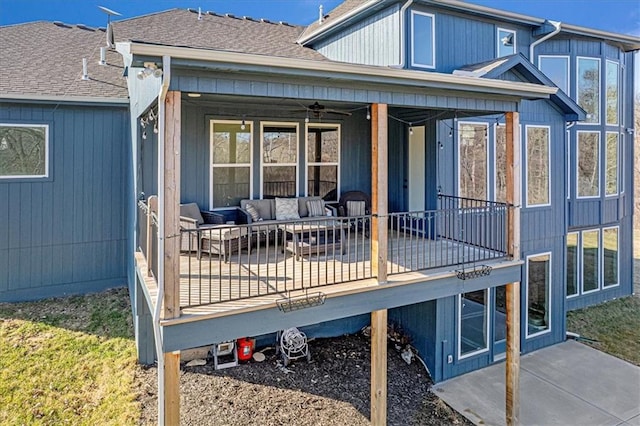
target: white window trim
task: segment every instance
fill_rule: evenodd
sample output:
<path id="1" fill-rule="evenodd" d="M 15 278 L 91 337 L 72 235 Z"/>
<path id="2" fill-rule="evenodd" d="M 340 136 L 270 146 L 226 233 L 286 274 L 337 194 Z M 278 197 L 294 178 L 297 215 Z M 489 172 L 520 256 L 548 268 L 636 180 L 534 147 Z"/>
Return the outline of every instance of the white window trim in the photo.
<path id="1" fill-rule="evenodd" d="M 570 96 L 571 86 L 571 79 L 570 77 L 571 73 L 570 69 L 571 67 L 571 63 L 570 56 L 566 55 L 538 55 L 538 69 L 542 71 L 541 64 L 543 58 L 561 58 L 566 60 L 566 66 L 567 70 L 566 71 L 567 75 L 566 76 L 566 80 L 568 85 L 567 89 L 568 90 L 564 93 Z M 576 85 L 576 91 L 577 89 L 577 83 Z"/>
<path id="2" fill-rule="evenodd" d="M 598 155 L 601 156 L 602 141 L 601 138 L 601 131 L 597 130 L 577 130 L 576 133 L 576 162 L 575 177 L 576 199 L 595 199 L 600 198 L 601 193 L 602 189 L 602 184 L 601 180 L 602 174 L 601 158 L 598 159 L 598 194 L 593 196 L 580 196 L 579 179 L 579 169 L 580 147 L 580 133 L 598 133 Z"/>
<path id="3" fill-rule="evenodd" d="M 607 96 L 606 96 L 608 89 L 607 84 L 608 68 L 610 63 L 615 66 L 617 70 L 616 76 L 617 78 L 617 110 L 616 122 L 610 123 L 608 120 L 607 108 L 605 108 L 605 121 L 606 125 L 615 126 L 619 126 L 620 122 L 620 115 L 621 111 L 620 104 L 620 80 L 621 82 L 620 73 L 621 68 L 619 63 L 615 61 L 610 60 L 606 60 L 605 67 L 605 74 L 604 78 L 605 82 L 605 86 L 604 90 L 605 96 L 604 98 L 606 107 L 607 103 Z"/>
<path id="4" fill-rule="evenodd" d="M 483 289 L 486 293 L 486 298 L 487 302 L 485 312 L 486 317 L 485 321 L 486 325 L 486 347 L 465 354 L 461 354 L 461 348 L 462 338 L 461 333 L 462 311 L 462 294 L 457 295 L 458 304 L 457 315 L 457 352 L 458 360 L 461 360 L 484 353 L 489 351 L 491 337 L 490 334 L 490 322 L 489 314 L 491 311 L 491 302 L 489 289 Z"/>
<path id="5" fill-rule="evenodd" d="M 253 122 L 246 120 L 220 120 L 210 119 L 209 144 L 210 157 L 209 160 L 210 169 L 209 178 L 209 210 L 220 209 L 213 206 L 213 173 L 211 172 L 213 168 L 248 167 L 249 169 L 249 198 L 253 200 Z M 215 164 L 213 162 L 213 135 L 215 124 L 238 124 L 242 125 L 243 123 L 249 128 L 250 140 L 249 144 L 250 150 L 249 155 L 250 163 Z"/>
<path id="6" fill-rule="evenodd" d="M 576 247 L 577 251 L 576 256 L 576 270 L 577 274 L 576 279 L 576 293 L 571 295 L 567 295 L 565 290 L 565 295 L 567 299 L 575 298 L 581 295 L 582 286 L 581 285 L 582 267 L 581 269 L 582 259 L 581 252 L 582 254 L 581 235 L 580 231 L 567 232 L 567 237 L 572 234 L 575 234 L 577 237 L 577 243 Z M 565 249 L 565 253 L 567 253 L 568 246 L 566 244 Z"/>
<path id="7" fill-rule="evenodd" d="M 546 125 L 525 125 L 525 144 L 524 148 L 525 160 L 525 174 L 524 178 L 525 182 L 525 190 L 526 208 L 534 208 L 551 206 L 551 164 L 552 159 L 551 150 L 551 127 Z M 548 175 L 548 198 L 549 202 L 544 204 L 529 204 L 528 193 L 528 169 L 529 165 L 528 160 L 528 128 L 543 128 L 547 129 L 548 133 L 547 147 L 548 151 L 547 171 Z"/>
<path id="8" fill-rule="evenodd" d="M 486 161 L 486 175 L 485 180 L 486 194 L 486 198 L 489 199 L 489 179 L 490 175 L 489 166 L 489 152 L 490 148 L 489 139 L 489 123 L 485 122 L 463 121 L 458 121 L 457 124 L 457 185 L 457 196 L 461 198 L 461 169 L 460 165 L 461 153 L 460 154 L 461 146 L 461 139 L 462 133 L 460 129 L 464 125 L 479 125 L 485 127 L 486 135 L 486 147 L 485 151 Z"/>
<path id="9" fill-rule="evenodd" d="M 614 226 L 606 227 L 602 228 L 601 237 L 601 248 L 602 246 L 601 254 L 602 288 L 603 290 L 612 288 L 619 287 L 621 279 L 620 278 L 620 228 L 618 224 Z M 607 229 L 616 229 L 617 231 L 617 267 L 617 276 L 618 280 L 616 284 L 613 284 L 605 286 L 604 279 L 604 254 L 605 250 L 604 245 L 604 234 Z"/>
<path id="10" fill-rule="evenodd" d="M 526 339 L 540 336 L 546 334 L 551 333 L 552 329 L 552 288 L 552 270 L 553 272 L 552 264 L 553 260 L 551 251 L 547 251 L 533 254 L 526 256 L 526 277 L 525 300 L 525 327 Z M 547 255 L 549 256 L 549 265 L 548 302 L 547 313 L 548 311 L 548 326 L 546 330 L 539 331 L 529 335 L 529 316 L 528 312 L 529 290 L 529 258 L 542 256 Z"/>
<path id="11" fill-rule="evenodd" d="M 598 228 L 594 229 L 589 229 L 581 231 L 580 246 L 581 267 L 584 263 L 584 246 L 583 248 L 584 240 L 584 233 L 597 232 L 598 251 L 597 260 L 599 266 L 598 269 L 597 286 L 595 289 L 586 291 L 584 289 L 584 278 L 583 269 L 581 269 L 580 274 L 581 279 L 580 282 L 580 294 L 585 295 L 594 293 L 600 291 L 602 288 L 603 275 L 602 264 L 602 247 L 601 243 L 602 235 L 601 229 Z"/>
<path id="12" fill-rule="evenodd" d="M 615 197 L 619 195 L 620 191 L 620 174 L 619 170 L 620 166 L 620 135 L 618 132 L 609 131 L 605 132 L 604 161 L 605 166 L 604 175 L 604 189 L 605 197 Z M 616 192 L 609 194 L 607 193 L 608 161 L 608 147 L 607 147 L 609 135 L 616 135 L 617 143 L 617 147 L 616 154 L 617 158 L 616 171 Z"/>
<path id="13" fill-rule="evenodd" d="M 298 122 L 283 122 L 267 121 L 263 122 L 260 122 L 260 185 L 259 194 L 261 200 L 264 195 L 264 167 L 295 167 L 295 194 L 299 194 L 299 172 L 298 168 L 299 160 L 299 139 L 300 135 Z M 264 127 L 275 126 L 295 128 L 296 138 L 296 163 L 284 163 L 264 164 Z"/>
<path id="14" fill-rule="evenodd" d="M 305 163 L 303 175 L 304 187 L 304 192 L 305 196 L 308 196 L 308 170 L 309 166 L 337 166 L 337 179 L 336 202 L 340 197 L 340 190 L 341 184 L 340 180 L 341 170 L 341 147 L 342 143 L 341 134 L 341 124 L 337 123 L 306 123 L 305 128 L 305 139 L 304 143 L 305 155 Z M 308 156 L 308 140 L 309 128 L 336 128 L 338 132 L 338 162 L 310 162 Z"/>
<path id="15" fill-rule="evenodd" d="M 0 126 L 13 127 L 43 127 L 45 130 L 45 139 L 44 143 L 45 147 L 45 155 L 44 174 L 40 175 L 0 175 L 0 181 L 5 179 L 9 180 L 28 179 L 44 179 L 49 178 L 49 162 L 50 164 L 49 153 L 50 138 L 49 131 L 49 124 L 18 123 L 4 123 L 0 122 Z"/>
<path id="16" fill-rule="evenodd" d="M 569 199 L 571 198 L 571 131 L 566 129 L 566 138 L 567 156 L 566 167 L 567 165 L 566 180 L 566 186 L 567 194 L 566 198 Z"/>
<path id="17" fill-rule="evenodd" d="M 579 65 L 580 59 L 594 60 L 598 62 L 599 80 L 598 79 L 599 88 L 598 101 L 597 105 L 598 109 L 598 122 L 580 122 L 580 125 L 589 126 L 599 126 L 603 122 L 602 117 L 602 105 L 603 101 L 602 92 L 603 94 L 602 82 L 603 78 L 602 73 L 601 59 L 594 57 L 576 56 L 576 81 L 575 88 L 576 92 L 575 99 L 577 104 L 580 105 L 579 92 L 579 73 L 580 69 Z"/>
<path id="18" fill-rule="evenodd" d="M 619 185 L 620 195 L 625 194 L 625 147 L 626 137 L 625 133 L 621 133 L 619 139 Z"/>
<path id="19" fill-rule="evenodd" d="M 436 22 L 434 14 L 427 13 L 414 10 L 411 10 L 411 32 L 410 36 L 411 40 L 411 66 L 414 67 L 429 69 L 436 69 L 436 51 L 435 32 Z M 425 16 L 431 18 L 432 24 L 431 45 L 432 43 L 432 64 L 423 64 L 419 63 L 414 60 L 416 45 L 419 43 L 416 43 L 414 31 L 415 26 L 415 22 L 414 17 L 417 15 Z"/>
<path id="20" fill-rule="evenodd" d="M 513 35 L 513 51 L 510 55 L 517 53 L 517 34 L 516 30 L 498 27 L 496 29 L 496 58 L 505 57 L 503 56 L 499 56 L 499 53 L 501 45 L 500 33 L 501 31 L 505 32 L 510 33 Z M 509 56 L 509 55 L 505 55 L 505 56 Z"/>

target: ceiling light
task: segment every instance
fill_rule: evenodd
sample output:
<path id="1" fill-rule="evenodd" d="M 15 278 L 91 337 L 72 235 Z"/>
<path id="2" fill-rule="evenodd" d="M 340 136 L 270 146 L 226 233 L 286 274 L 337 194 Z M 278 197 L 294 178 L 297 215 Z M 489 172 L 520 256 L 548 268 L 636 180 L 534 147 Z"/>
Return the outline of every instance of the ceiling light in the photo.
<path id="1" fill-rule="evenodd" d="M 193 98 L 197 98 L 201 97 L 201 94 L 199 93 L 187 93 L 187 96 Z"/>

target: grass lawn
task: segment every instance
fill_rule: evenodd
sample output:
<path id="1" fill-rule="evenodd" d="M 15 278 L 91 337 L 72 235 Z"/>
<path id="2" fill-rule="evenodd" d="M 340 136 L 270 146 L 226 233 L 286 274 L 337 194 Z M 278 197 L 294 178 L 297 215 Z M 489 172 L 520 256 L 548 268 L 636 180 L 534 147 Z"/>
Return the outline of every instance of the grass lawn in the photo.
<path id="1" fill-rule="evenodd" d="M 140 414 L 134 383 L 136 357 L 128 295 L 126 288 L 93 295 L 48 300 L 40 302 L 12 304 L 0 304 L 0 425 L 53 424 L 93 425 L 97 424 L 132 425 L 138 423 Z"/>

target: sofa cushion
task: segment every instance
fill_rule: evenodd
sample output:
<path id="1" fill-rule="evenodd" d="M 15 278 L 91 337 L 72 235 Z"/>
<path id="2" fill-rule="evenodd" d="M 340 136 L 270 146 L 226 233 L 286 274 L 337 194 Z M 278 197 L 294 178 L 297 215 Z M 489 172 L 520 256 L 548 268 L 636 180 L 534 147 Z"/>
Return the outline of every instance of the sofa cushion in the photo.
<path id="1" fill-rule="evenodd" d="M 240 201 L 240 207 L 246 211 L 246 204 L 251 204 L 258 212 L 260 216 L 263 220 L 270 220 L 275 219 L 275 215 L 274 200 L 270 199 L 252 200 L 245 199 Z"/>
<path id="2" fill-rule="evenodd" d="M 366 205 L 365 201 L 347 201 L 346 205 L 347 213 L 348 216 L 364 216 L 366 213 Z"/>
<path id="3" fill-rule="evenodd" d="M 317 196 L 310 196 L 308 197 L 302 197 L 298 198 L 298 210 L 300 217 L 308 217 L 309 215 L 307 205 L 307 201 L 320 200 L 322 200 L 322 198 Z"/>
<path id="4" fill-rule="evenodd" d="M 318 217 L 325 216 L 324 200 L 306 200 L 306 204 L 308 212 L 308 217 Z"/>
<path id="5" fill-rule="evenodd" d="M 257 222 L 263 220 L 256 208 L 251 204 L 247 203 L 249 204 L 246 204 L 246 211 L 248 212 L 251 217 L 253 222 Z"/>
<path id="6" fill-rule="evenodd" d="M 277 220 L 288 220 L 299 219 L 300 217 L 298 206 L 298 199 L 294 198 L 275 198 L 276 213 L 275 215 Z"/>
<path id="7" fill-rule="evenodd" d="M 201 225 L 205 222 L 200 212 L 200 209 L 196 203 L 190 203 L 186 204 L 180 204 L 180 216 L 187 217 L 191 219 L 195 219 L 198 225 Z"/>

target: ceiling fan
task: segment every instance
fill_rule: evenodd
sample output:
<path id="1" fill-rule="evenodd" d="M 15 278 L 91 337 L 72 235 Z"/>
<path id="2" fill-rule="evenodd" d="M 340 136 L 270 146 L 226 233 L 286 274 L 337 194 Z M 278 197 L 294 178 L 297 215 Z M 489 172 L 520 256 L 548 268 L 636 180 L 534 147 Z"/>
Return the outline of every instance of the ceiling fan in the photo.
<path id="1" fill-rule="evenodd" d="M 316 102 L 310 105 L 306 106 L 300 111 L 304 111 L 313 114 L 314 118 L 319 118 L 326 114 L 334 114 L 346 116 L 352 116 L 351 112 L 343 110 L 328 108 L 324 105 L 320 104 L 316 101 Z"/>

